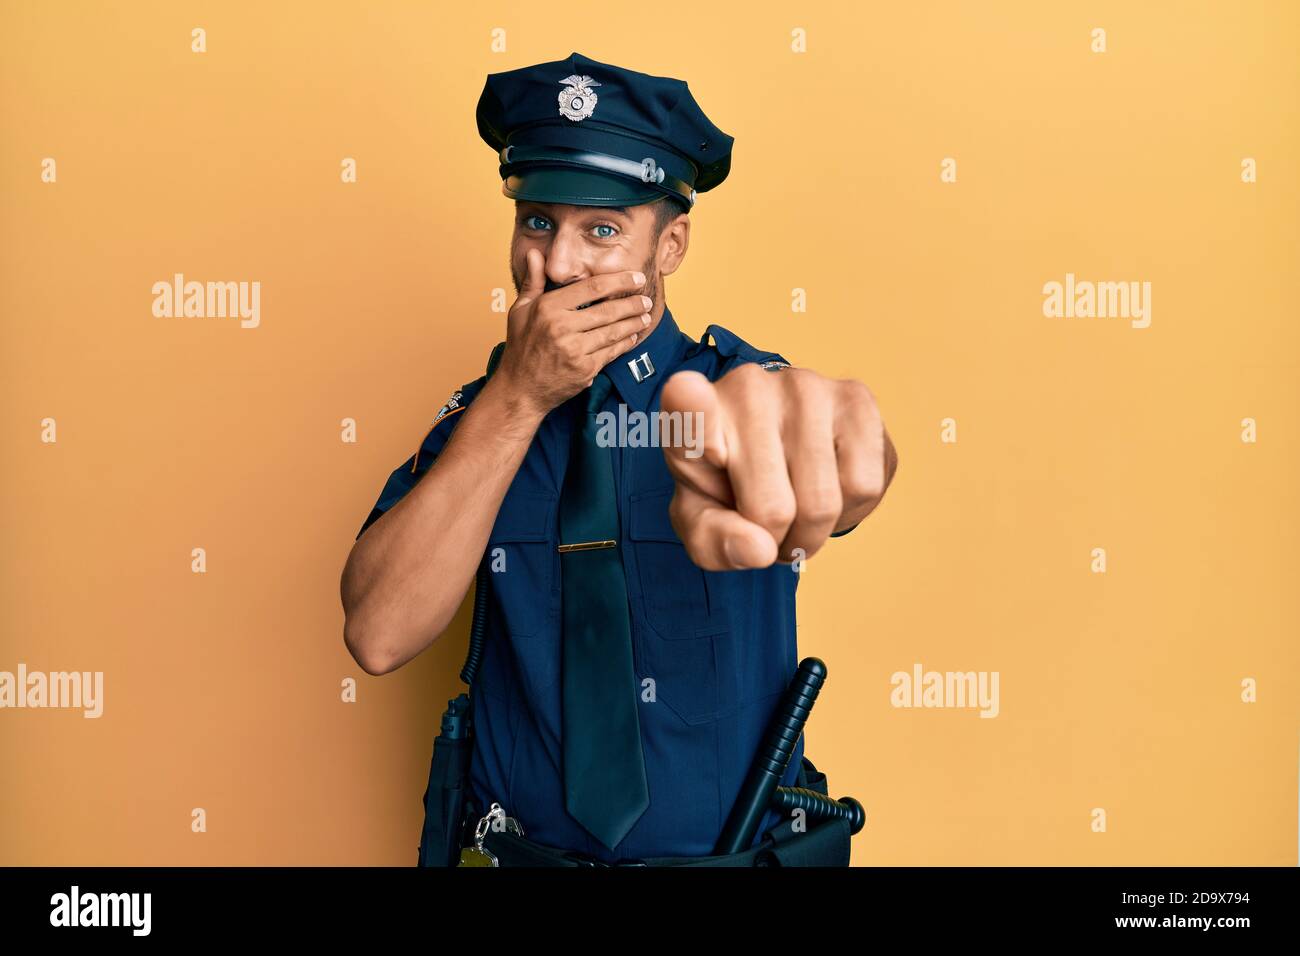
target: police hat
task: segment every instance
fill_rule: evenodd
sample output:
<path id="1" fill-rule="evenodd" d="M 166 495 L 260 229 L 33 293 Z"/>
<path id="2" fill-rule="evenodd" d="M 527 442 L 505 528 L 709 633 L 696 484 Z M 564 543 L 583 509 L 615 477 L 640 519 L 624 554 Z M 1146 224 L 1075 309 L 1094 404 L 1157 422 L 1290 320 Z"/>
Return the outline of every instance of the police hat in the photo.
<path id="1" fill-rule="evenodd" d="M 515 199 L 579 205 L 637 205 L 669 195 L 689 210 L 698 194 L 719 185 L 729 173 L 733 138 L 709 122 L 683 80 L 653 76 L 598 62 L 575 52 L 565 59 L 489 75 L 477 106 L 477 124 L 481 138 L 498 153 L 504 194 Z"/>

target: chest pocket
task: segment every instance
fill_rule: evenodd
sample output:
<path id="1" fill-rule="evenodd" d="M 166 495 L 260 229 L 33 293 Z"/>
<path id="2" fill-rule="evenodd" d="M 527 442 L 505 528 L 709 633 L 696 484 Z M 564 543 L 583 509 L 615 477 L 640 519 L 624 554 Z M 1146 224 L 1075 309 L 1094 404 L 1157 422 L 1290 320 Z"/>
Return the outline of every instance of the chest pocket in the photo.
<path id="1" fill-rule="evenodd" d="M 638 676 L 654 678 L 657 700 L 671 708 L 685 723 L 698 724 L 716 719 L 719 706 L 718 665 L 719 646 L 729 640 L 729 629 L 710 625 L 704 572 L 692 562 L 670 523 L 667 509 L 674 490 L 670 487 L 637 494 L 630 499 L 629 536 L 635 555 L 645 614 L 638 627 L 641 637 L 637 645 Z"/>
<path id="2" fill-rule="evenodd" d="M 557 500 L 554 494 L 510 491 L 505 497 L 489 537 L 486 556 L 493 599 L 499 608 L 508 633 L 516 637 L 534 637 L 552 625 L 558 606 L 557 554 L 551 535 Z"/>
<path id="3" fill-rule="evenodd" d="M 643 599 L 653 627 L 667 639 L 692 637 L 694 629 L 707 624 L 708 608 L 704 571 L 691 561 L 670 523 L 668 508 L 673 492 L 673 487 L 636 494 L 630 500 L 629 537 L 634 544 Z"/>

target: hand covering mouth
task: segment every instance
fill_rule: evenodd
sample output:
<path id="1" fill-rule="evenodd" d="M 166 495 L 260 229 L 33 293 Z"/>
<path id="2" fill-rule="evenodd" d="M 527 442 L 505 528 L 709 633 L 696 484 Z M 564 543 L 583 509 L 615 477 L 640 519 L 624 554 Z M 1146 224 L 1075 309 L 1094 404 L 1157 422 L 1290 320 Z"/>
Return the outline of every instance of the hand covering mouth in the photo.
<path id="1" fill-rule="evenodd" d="M 582 310 L 601 303 L 610 299 L 610 295 L 578 306 L 577 305 L 576 310 Z"/>

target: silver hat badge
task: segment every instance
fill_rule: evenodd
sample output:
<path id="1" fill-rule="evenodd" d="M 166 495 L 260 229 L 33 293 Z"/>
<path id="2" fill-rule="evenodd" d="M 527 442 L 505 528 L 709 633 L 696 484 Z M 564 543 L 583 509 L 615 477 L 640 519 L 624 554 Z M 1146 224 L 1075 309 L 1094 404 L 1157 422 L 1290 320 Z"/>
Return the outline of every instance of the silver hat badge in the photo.
<path id="1" fill-rule="evenodd" d="M 565 84 L 565 88 L 559 93 L 558 100 L 560 114 L 572 121 L 576 122 L 591 116 L 599 99 L 591 87 L 602 85 L 589 76 L 574 74 L 558 82 Z"/>

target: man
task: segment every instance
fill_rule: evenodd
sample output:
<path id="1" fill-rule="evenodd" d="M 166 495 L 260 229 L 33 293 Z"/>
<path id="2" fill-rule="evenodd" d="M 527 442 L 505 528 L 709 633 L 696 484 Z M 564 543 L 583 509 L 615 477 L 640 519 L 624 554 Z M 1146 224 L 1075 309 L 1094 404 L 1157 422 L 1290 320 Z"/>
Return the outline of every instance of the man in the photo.
<path id="1" fill-rule="evenodd" d="M 393 473 L 360 533 L 342 577 L 346 645 L 368 674 L 388 673 L 416 656 L 449 626 L 483 558 L 490 585 L 485 649 L 473 690 L 472 802 L 480 813 L 498 802 L 534 842 L 603 862 L 711 854 L 771 715 L 797 665 L 794 600 L 799 559 L 814 556 L 829 536 L 846 533 L 874 509 L 892 477 L 897 460 L 869 389 L 857 382 L 829 380 L 711 325 L 698 343 L 682 333 L 666 303 L 665 281 L 686 259 L 695 198 L 727 178 L 733 139 L 708 121 L 683 81 L 632 72 L 572 53 L 567 59 L 489 76 L 478 105 L 479 134 L 499 155 L 504 194 L 517 202 L 510 265 L 518 297 L 508 315 L 505 347 L 495 371 L 455 390 L 414 455 Z M 660 412 L 677 414 L 664 448 L 610 426 Z M 781 783 L 794 786 L 803 772 L 802 737 Z M 781 821 L 769 810 L 763 829 Z"/>

